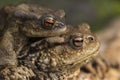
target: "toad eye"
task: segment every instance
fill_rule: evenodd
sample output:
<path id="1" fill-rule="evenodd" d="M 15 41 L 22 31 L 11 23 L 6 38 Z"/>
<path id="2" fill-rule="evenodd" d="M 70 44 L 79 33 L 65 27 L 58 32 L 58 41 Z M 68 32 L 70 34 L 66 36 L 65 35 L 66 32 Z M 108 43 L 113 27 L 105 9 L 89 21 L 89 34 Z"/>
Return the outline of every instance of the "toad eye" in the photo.
<path id="1" fill-rule="evenodd" d="M 56 19 L 51 16 L 47 16 L 49 17 L 45 17 L 43 21 L 43 24 L 45 28 L 50 29 L 54 28 L 55 20 Z"/>
<path id="2" fill-rule="evenodd" d="M 78 49 L 82 48 L 83 46 L 83 37 L 81 36 L 76 36 L 77 37 L 73 37 L 71 40 L 70 44 L 71 44 L 73 48 Z"/>

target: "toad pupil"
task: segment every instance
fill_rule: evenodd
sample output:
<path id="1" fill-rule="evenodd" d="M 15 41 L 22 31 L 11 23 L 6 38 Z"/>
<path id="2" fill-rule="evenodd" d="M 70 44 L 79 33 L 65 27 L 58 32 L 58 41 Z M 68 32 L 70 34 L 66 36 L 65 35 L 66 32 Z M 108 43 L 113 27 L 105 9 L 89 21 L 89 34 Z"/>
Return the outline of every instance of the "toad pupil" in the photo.
<path id="1" fill-rule="evenodd" d="M 50 28 L 54 26 L 55 21 L 53 17 L 47 17 L 46 19 L 45 17 L 44 24 L 45 26 Z"/>
<path id="2" fill-rule="evenodd" d="M 73 45 L 77 47 L 82 47 L 83 43 L 83 38 L 81 37 L 77 37 L 73 39 Z"/>

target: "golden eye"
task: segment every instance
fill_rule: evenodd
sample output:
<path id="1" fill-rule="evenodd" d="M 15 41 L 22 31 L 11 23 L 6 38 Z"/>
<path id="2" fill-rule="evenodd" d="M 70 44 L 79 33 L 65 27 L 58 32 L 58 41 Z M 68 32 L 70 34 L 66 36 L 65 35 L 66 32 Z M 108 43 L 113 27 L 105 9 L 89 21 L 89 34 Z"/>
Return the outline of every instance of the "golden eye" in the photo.
<path id="1" fill-rule="evenodd" d="M 74 48 L 79 49 L 83 47 L 83 37 L 81 36 L 75 36 L 77 37 L 73 37 L 71 40 L 71 44 Z"/>
<path id="2" fill-rule="evenodd" d="M 44 26 L 48 28 L 49 29 L 54 28 L 55 20 L 53 17 L 46 17 L 44 20 Z"/>

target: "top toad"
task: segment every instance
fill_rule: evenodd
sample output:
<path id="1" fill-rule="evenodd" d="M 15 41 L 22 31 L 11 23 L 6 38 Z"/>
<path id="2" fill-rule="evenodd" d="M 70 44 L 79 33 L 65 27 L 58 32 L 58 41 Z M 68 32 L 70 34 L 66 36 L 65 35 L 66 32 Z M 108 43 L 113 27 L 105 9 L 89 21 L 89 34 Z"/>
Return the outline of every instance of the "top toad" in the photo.
<path id="1" fill-rule="evenodd" d="M 61 35 L 61 34 L 65 33 L 66 29 L 66 26 L 64 22 L 64 16 L 65 14 L 63 10 L 54 10 L 42 7 L 36 5 L 26 4 L 20 4 L 22 5 L 14 6 L 7 6 L 1 9 L 0 12 L 0 19 L 1 17 L 0 24 L 0 28 L 2 32 L 1 31 L 0 46 L 0 66 L 15 65 L 17 64 L 16 55 L 19 54 L 19 53 L 23 46 L 29 44 L 31 40 L 32 41 L 36 40 L 36 38 L 50 37 L 57 36 Z"/>

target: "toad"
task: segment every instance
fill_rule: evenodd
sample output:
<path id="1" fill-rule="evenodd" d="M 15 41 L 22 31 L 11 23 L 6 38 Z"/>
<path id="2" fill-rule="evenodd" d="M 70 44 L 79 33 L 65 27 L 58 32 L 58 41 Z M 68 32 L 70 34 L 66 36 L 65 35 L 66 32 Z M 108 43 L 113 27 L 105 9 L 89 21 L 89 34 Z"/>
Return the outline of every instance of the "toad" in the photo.
<path id="1" fill-rule="evenodd" d="M 100 45 L 99 42 L 96 37 L 93 33 L 91 33 L 89 25 L 84 23 L 85 24 L 80 24 L 80 25 L 75 27 L 71 26 L 68 27 L 68 32 L 60 37 L 64 38 L 64 42 L 62 43 L 56 43 L 51 45 L 48 41 L 51 41 L 51 38 L 50 40 L 46 38 L 46 39 L 41 40 L 32 44 L 28 51 L 26 51 L 28 55 L 23 57 L 24 58 L 19 59 L 19 64 L 22 65 L 26 66 L 29 68 L 31 68 L 36 75 L 36 80 L 66 80 L 73 79 L 78 80 L 74 78 L 79 74 L 80 70 L 80 66 L 81 66 L 86 63 L 98 54 L 99 46 Z"/>
<path id="2" fill-rule="evenodd" d="M 20 4 L 22 5 L 14 6 L 10 5 L 5 7 L 0 10 L 0 17 L 1 19 L 0 24 L 1 28 L 0 47 L 0 68 L 5 67 L 3 66 L 13 65 L 17 65 L 17 59 L 16 55 L 18 55 L 21 50 L 22 49 L 24 45 L 26 45 L 30 44 L 30 43 L 42 38 L 47 37 L 51 37 L 58 36 L 66 32 L 66 26 L 64 22 L 64 16 L 65 14 L 63 10 L 54 10 L 47 8 L 42 7 L 40 6 L 29 4 Z"/>

